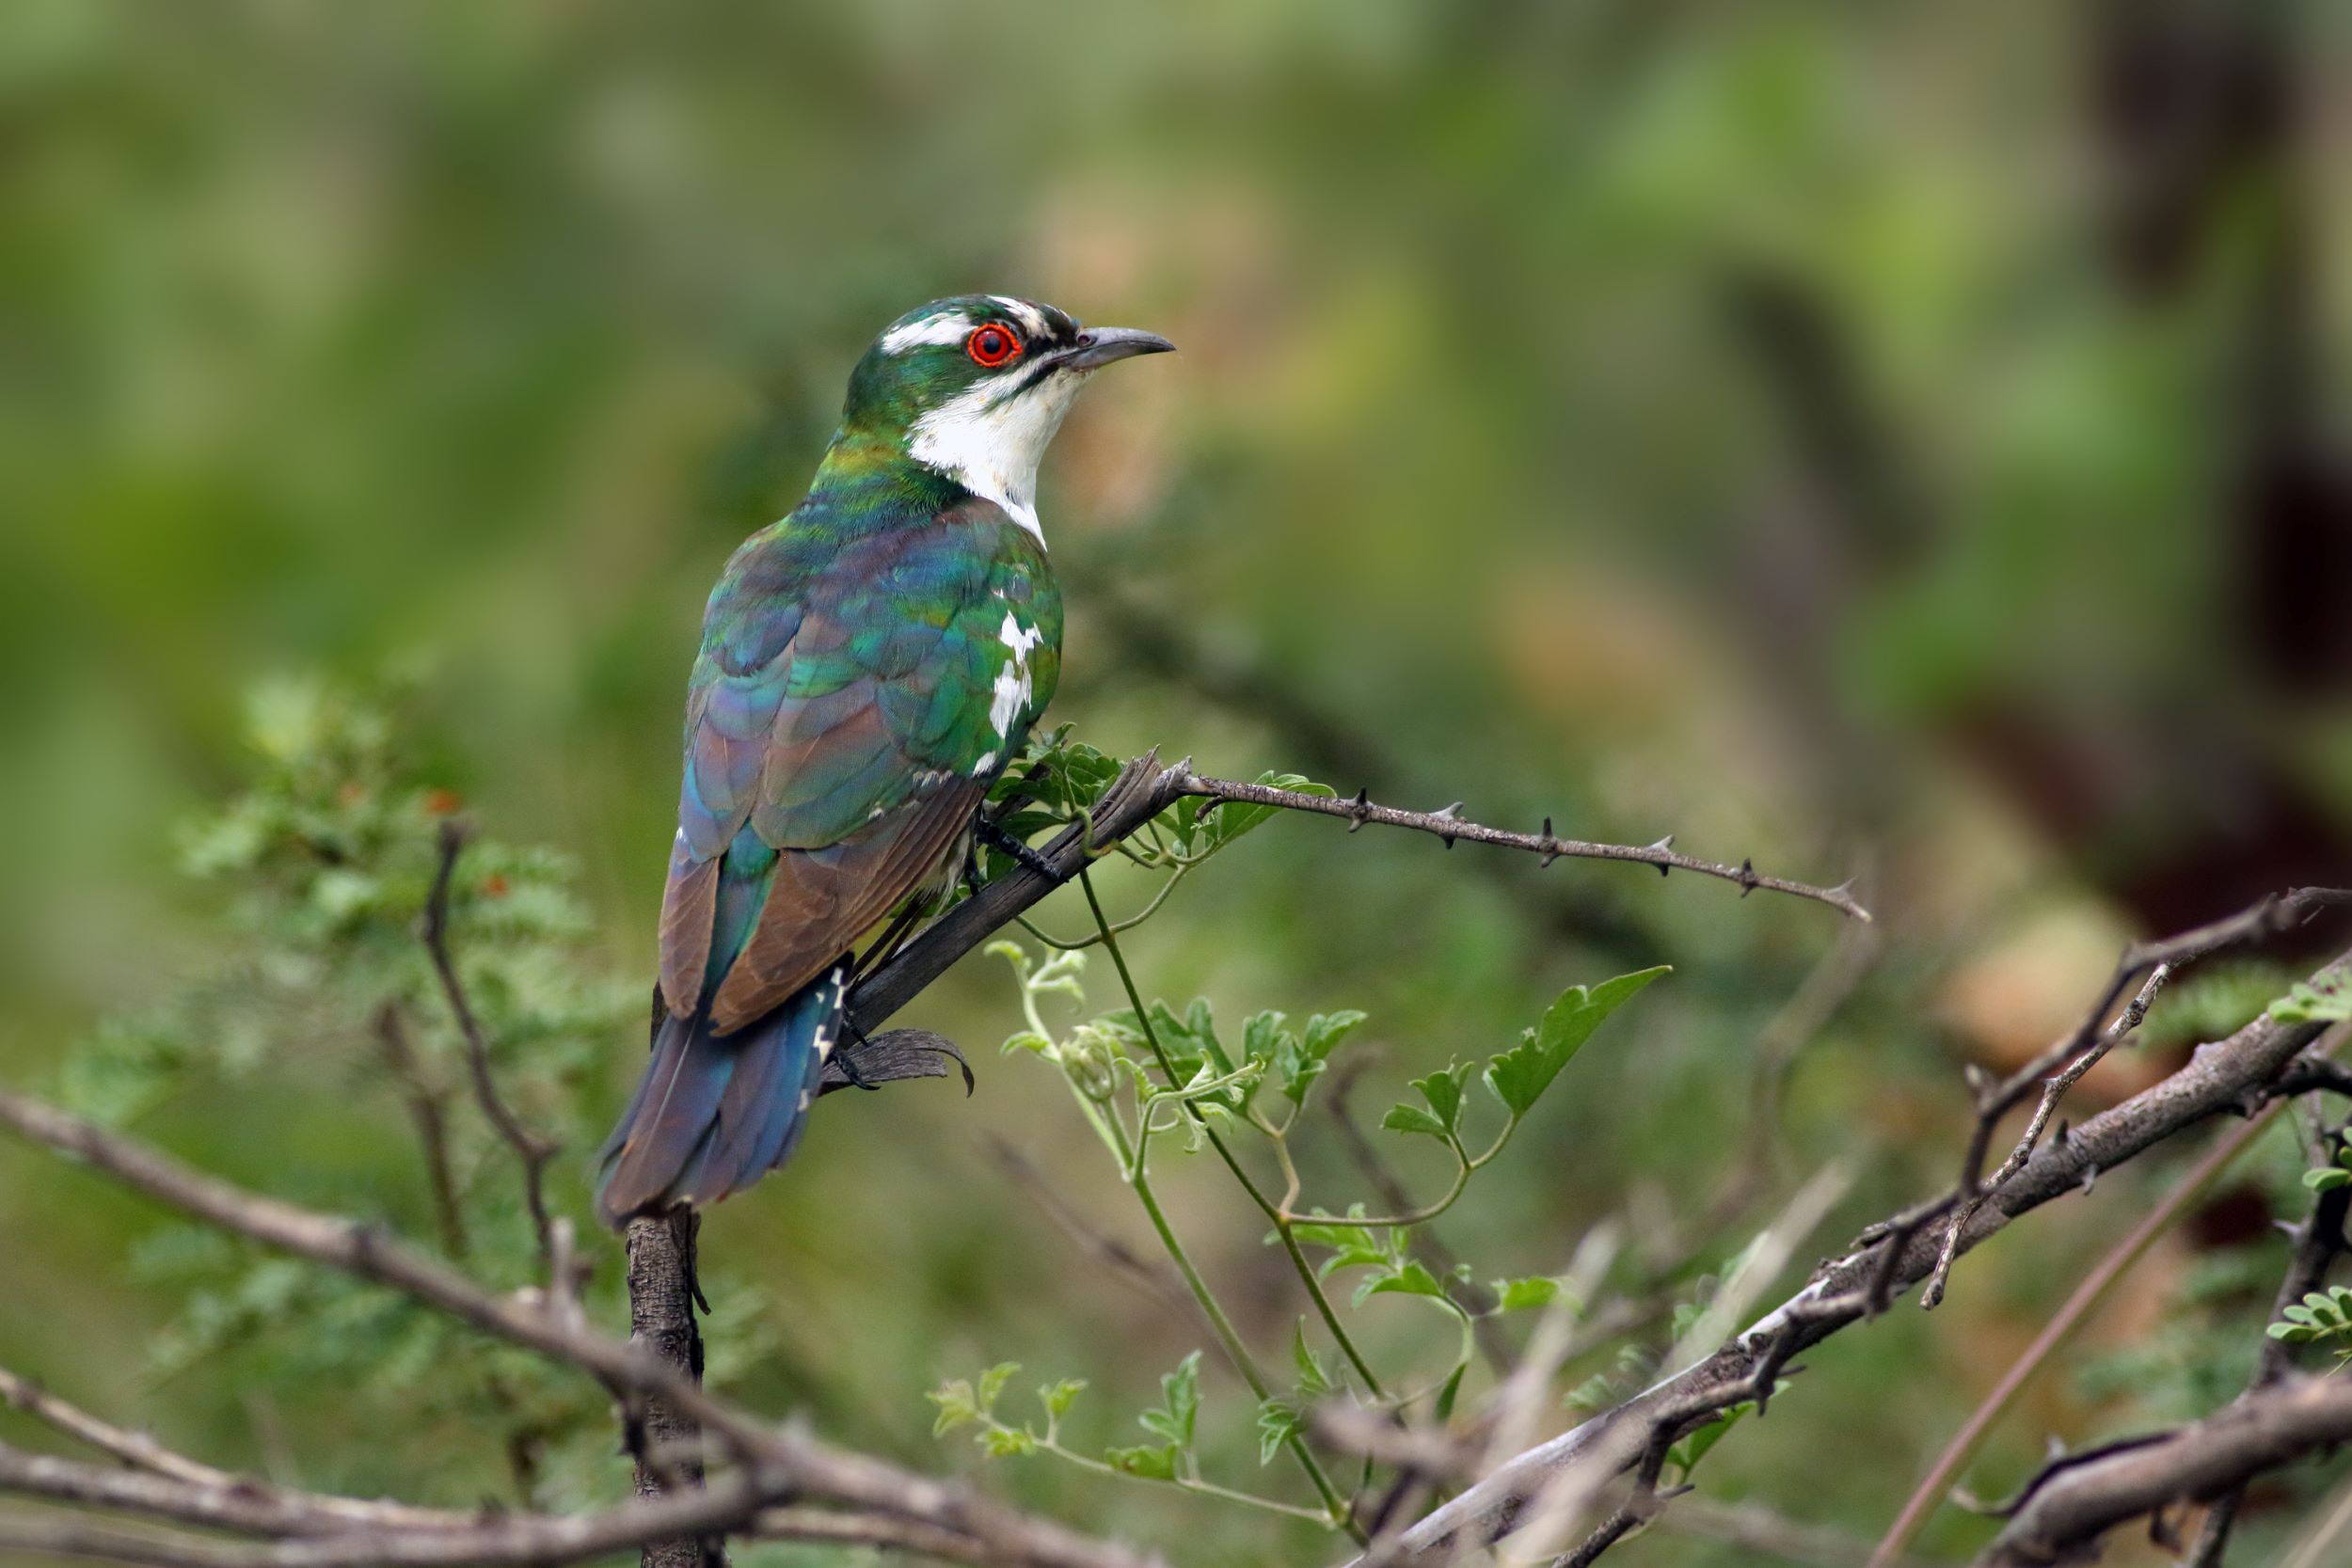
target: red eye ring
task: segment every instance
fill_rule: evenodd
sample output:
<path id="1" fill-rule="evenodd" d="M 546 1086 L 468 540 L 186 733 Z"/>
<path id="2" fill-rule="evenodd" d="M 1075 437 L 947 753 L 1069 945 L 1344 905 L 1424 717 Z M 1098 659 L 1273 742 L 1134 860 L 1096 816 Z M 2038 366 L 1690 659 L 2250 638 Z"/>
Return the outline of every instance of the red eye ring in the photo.
<path id="1" fill-rule="evenodd" d="M 975 328 L 966 340 L 966 353 L 972 360 L 984 368 L 997 368 L 1018 356 L 1023 351 L 1023 345 L 1012 332 L 1002 325 L 989 324 Z"/>

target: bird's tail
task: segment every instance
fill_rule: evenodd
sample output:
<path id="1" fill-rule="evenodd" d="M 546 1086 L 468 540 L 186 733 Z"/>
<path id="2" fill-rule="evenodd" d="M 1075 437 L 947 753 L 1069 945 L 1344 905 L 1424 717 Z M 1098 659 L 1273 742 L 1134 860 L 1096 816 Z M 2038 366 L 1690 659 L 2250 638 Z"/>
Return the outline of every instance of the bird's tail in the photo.
<path id="1" fill-rule="evenodd" d="M 722 1037 L 711 1033 L 706 1008 L 688 1020 L 658 1008 L 648 1070 L 601 1153 L 598 1211 L 606 1223 L 619 1228 L 635 1215 L 660 1213 L 683 1205 L 706 1206 L 751 1184 L 785 1161 L 796 1146 L 842 1020 L 847 971 L 837 966 L 754 1023 Z"/>

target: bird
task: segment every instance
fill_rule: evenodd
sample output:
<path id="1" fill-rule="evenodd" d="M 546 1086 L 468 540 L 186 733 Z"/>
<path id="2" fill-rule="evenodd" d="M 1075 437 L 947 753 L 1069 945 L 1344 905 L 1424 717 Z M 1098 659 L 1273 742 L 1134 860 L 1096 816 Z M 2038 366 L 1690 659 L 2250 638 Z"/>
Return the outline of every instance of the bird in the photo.
<path id="1" fill-rule="evenodd" d="M 1039 464 L 1079 389 L 1104 365 L 1175 346 L 1146 330 L 1083 326 L 1061 309 L 1011 295 L 972 294 L 937 299 L 900 315 L 871 342 L 850 373 L 841 418 L 803 501 L 737 548 L 709 596 L 688 689 L 678 818 L 659 919 L 659 962 L 649 1066 L 599 1157 L 597 1212 L 608 1226 L 719 1201 L 784 1164 L 798 1143 L 828 1058 L 840 1043 L 855 942 L 895 911 L 945 894 L 963 865 L 987 795 L 1052 697 L 1059 672 L 1063 610 L 1035 504 Z"/>

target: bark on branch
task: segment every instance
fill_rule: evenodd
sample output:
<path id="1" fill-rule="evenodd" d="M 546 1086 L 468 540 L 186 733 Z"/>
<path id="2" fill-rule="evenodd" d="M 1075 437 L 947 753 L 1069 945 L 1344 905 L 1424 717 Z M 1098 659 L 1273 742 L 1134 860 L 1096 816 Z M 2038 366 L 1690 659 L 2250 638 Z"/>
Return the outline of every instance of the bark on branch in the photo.
<path id="1" fill-rule="evenodd" d="M 974 1555 L 1019 1568 L 1144 1568 L 1149 1560 L 1114 1543 L 1096 1540 L 982 1498 L 966 1489 L 771 1424 L 702 1389 L 690 1375 L 643 1349 L 593 1331 L 568 1296 L 533 1290 L 498 1297 L 374 1227 L 318 1212 L 236 1187 L 130 1138 L 29 1098 L 0 1089 L 0 1128 L 67 1155 L 185 1214 L 393 1290 L 485 1333 L 594 1375 L 626 1403 L 665 1402 L 717 1440 L 730 1470 L 707 1487 L 569 1518 L 514 1516 L 460 1532 L 374 1528 L 268 1547 L 144 1535 L 78 1520 L 11 1521 L 0 1528 L 0 1547 L 180 1568 L 247 1563 L 307 1568 L 364 1568 L 368 1565 L 577 1561 L 660 1540 L 727 1533 L 752 1527 L 771 1508 L 822 1500 L 882 1530 L 901 1523 L 959 1536 Z"/>
<path id="2" fill-rule="evenodd" d="M 2242 1397 L 2213 1416 L 2171 1433 L 2131 1441 L 2060 1459 L 2042 1472 L 2011 1510 L 2010 1522 L 1979 1560 L 1980 1568 L 2034 1568 L 2086 1560 L 2087 1550 L 2108 1528 L 2177 1503 L 2203 1501 L 2225 1496 L 2253 1477 L 2352 1438 L 2352 1383 L 2336 1377 L 2302 1377 L 2277 1383 Z"/>
<path id="3" fill-rule="evenodd" d="M 1880 1226 L 1851 1252 L 1818 1270 L 1810 1283 L 1719 1350 L 1627 1402 L 1514 1458 L 1404 1533 L 1392 1564 L 1436 1564 L 1463 1544 L 1486 1544 L 1512 1532 L 1547 1507 L 1587 1503 L 1662 1442 L 1733 1403 L 1754 1397 L 1768 1401 L 1773 1381 L 1793 1355 L 1871 1314 L 1891 1296 L 1924 1280 L 1936 1269 L 1945 1243 L 1916 1221 L 1901 1229 Z M 2181 1070 L 2036 1150 L 2010 1180 L 1994 1190 L 1959 1233 L 1955 1254 L 1964 1254 L 2027 1212 L 2086 1187 L 2096 1175 L 2214 1116 L 2257 1110 L 2323 1026 L 2316 1023 L 2281 1023 L 2265 1015 L 2225 1039 L 2201 1046 Z M 2326 987 L 2352 979 L 2352 952 L 2315 973 L 2312 984 Z"/>

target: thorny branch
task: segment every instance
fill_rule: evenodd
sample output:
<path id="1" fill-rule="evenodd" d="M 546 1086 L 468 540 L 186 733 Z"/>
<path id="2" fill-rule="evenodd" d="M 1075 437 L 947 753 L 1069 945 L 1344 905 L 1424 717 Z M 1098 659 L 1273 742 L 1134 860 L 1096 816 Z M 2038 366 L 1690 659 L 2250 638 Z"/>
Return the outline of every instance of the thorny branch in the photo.
<path id="1" fill-rule="evenodd" d="M 1353 832 L 1368 822 L 1410 829 L 1438 836 L 1450 847 L 1457 839 L 1518 849 L 1540 856 L 1545 866 L 1562 857 L 1624 862 L 1654 866 L 1663 875 L 1676 868 L 1737 883 L 1744 894 L 1760 888 L 1824 903 L 1857 920 L 1869 921 L 1869 912 L 1856 898 L 1850 884 L 1828 889 L 1758 873 L 1748 860 L 1736 866 L 1700 860 L 1675 850 L 1672 833 L 1645 847 L 1607 844 L 1557 837 L 1548 817 L 1540 833 L 1531 834 L 1485 826 L 1459 817 L 1460 800 L 1431 814 L 1373 804 L 1362 790 L 1345 800 L 1257 784 L 1203 777 L 1180 767 L 1174 794 L 1256 804 L 1344 818 Z"/>
<path id="2" fill-rule="evenodd" d="M 1052 876 L 1020 863 L 929 927 L 853 988 L 849 1006 L 855 1031 L 873 1031 L 967 952 L 1022 914 L 1176 800 L 1190 796 L 1244 802 L 1349 819 L 1352 831 L 1368 822 L 1422 831 L 1446 841 L 1468 840 L 1536 853 L 1546 864 L 1562 857 L 1618 861 L 1692 872 L 1738 883 L 1744 894 L 1760 888 L 1818 901 L 1862 921 L 1871 917 L 1849 886 L 1825 889 L 1756 873 L 1750 862 L 1735 867 L 1694 859 L 1673 850 L 1671 835 L 1650 846 L 1608 845 L 1556 837 L 1548 819 L 1541 834 L 1518 833 L 1474 824 L 1454 815 L 1459 803 L 1438 813 L 1414 813 L 1370 803 L 1362 795 L 1343 800 L 1198 775 L 1186 761 L 1162 768 L 1154 750 L 1129 761 L 1095 805 L 1089 819 L 1067 829 L 1036 852 Z"/>

